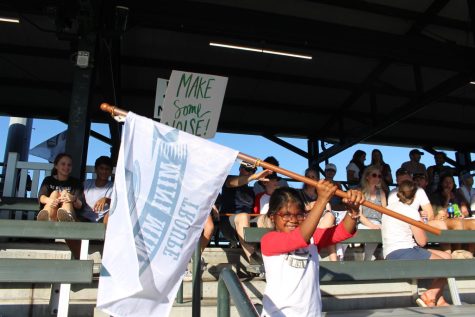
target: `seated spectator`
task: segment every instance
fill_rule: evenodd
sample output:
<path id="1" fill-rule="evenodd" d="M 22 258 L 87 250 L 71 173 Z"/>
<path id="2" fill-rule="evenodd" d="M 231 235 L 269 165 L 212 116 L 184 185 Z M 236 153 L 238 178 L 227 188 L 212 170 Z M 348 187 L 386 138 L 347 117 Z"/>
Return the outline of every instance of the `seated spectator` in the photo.
<path id="1" fill-rule="evenodd" d="M 370 165 L 374 166 L 379 168 L 382 176 L 382 181 L 383 179 L 382 185 L 386 195 L 387 195 L 389 191 L 389 187 L 387 187 L 393 183 L 391 168 L 388 164 L 384 162 L 383 156 L 380 150 L 376 149 L 375 148 L 372 152 L 372 157 Z"/>
<path id="2" fill-rule="evenodd" d="M 383 251 L 384 257 L 388 260 L 449 259 L 452 257 L 447 253 L 439 250 L 429 249 L 423 249 L 427 242 L 427 238 L 425 232 L 419 228 L 389 216 L 383 214 L 382 219 L 382 229 Z M 399 186 L 397 194 L 399 201 L 388 204 L 388 208 L 420 222 L 421 219 L 417 209 L 410 207 L 414 200 L 417 189 L 416 185 L 410 180 L 404 180 Z M 444 286 L 447 282 L 446 279 L 439 278 L 434 280 L 428 288 L 415 302 L 421 307 L 449 306 L 442 295 Z"/>
<path id="3" fill-rule="evenodd" d="M 264 235 L 261 241 L 262 252 L 265 266 L 267 286 L 263 298 L 263 316 L 321 316 L 321 299 L 318 274 L 319 266 L 318 252 L 322 247 L 339 242 L 352 236 L 355 231 L 356 222 L 358 217 L 358 204 L 364 201 L 360 192 L 353 190 L 348 191 L 349 206 L 347 215 L 340 225 L 326 229 L 318 229 L 317 225 L 326 204 L 336 190 L 336 186 L 326 181 L 319 181 L 318 188 L 318 200 L 309 214 L 304 211 L 304 205 L 295 189 L 291 188 L 278 188 L 271 197 L 268 215 L 275 225 L 275 230 Z"/>
<path id="4" fill-rule="evenodd" d="M 418 150 L 419 149 L 414 149 L 409 152 L 409 156 L 410 160 L 402 164 L 401 167 L 402 168 L 408 171 L 411 175 L 422 174 L 426 175 L 427 173 L 426 166 L 420 162 L 421 156 L 425 154 L 423 152 Z"/>
<path id="5" fill-rule="evenodd" d="M 451 167 L 444 165 L 446 161 L 447 157 L 444 152 L 438 152 L 434 155 L 434 159 L 436 164 L 432 166 L 430 166 L 427 170 L 429 186 L 429 192 L 432 193 L 437 191 L 440 181 L 444 176 L 448 175 L 452 176 L 455 170 Z"/>
<path id="6" fill-rule="evenodd" d="M 76 210 L 82 209 L 83 203 L 81 200 L 83 189 L 80 181 L 75 178 L 70 176 L 72 169 L 72 159 L 70 155 L 65 153 L 59 153 L 54 160 L 54 167 L 52 171 L 52 175 L 45 177 L 39 190 L 38 197 L 41 209 L 37 216 L 37 221 L 57 221 L 68 222 L 75 221 L 76 217 Z"/>
<path id="7" fill-rule="evenodd" d="M 260 180 L 264 179 L 273 172 L 267 169 L 257 173 L 254 165 L 243 161 L 240 165 L 238 176 L 228 176 L 222 190 L 222 210 L 227 213 L 233 213 L 233 215 L 229 217 L 229 223 L 233 229 L 237 234 L 240 243 L 246 257 L 250 263 L 253 262 L 259 263 L 259 259 L 256 259 L 255 250 L 252 245 L 244 241 L 244 227 L 249 226 L 249 214 L 253 213 L 253 209 L 255 196 L 252 188 L 248 186 L 248 183 L 255 180 Z"/>
<path id="8" fill-rule="evenodd" d="M 267 180 L 268 179 L 264 179 L 259 181 L 255 182 L 253 189 L 255 194 L 256 195 L 265 191 L 264 184 Z M 267 157 L 262 161 L 271 164 L 275 166 L 279 166 L 279 162 L 278 161 L 275 157 L 271 156 Z M 288 185 L 287 181 L 280 177 L 277 186 L 280 187 L 288 187 Z"/>
<path id="9" fill-rule="evenodd" d="M 427 195 L 429 195 L 428 190 L 428 184 L 427 175 L 424 173 L 415 173 L 417 174 L 413 174 L 413 180 L 419 188 L 423 189 Z"/>
<path id="10" fill-rule="evenodd" d="M 430 201 L 427 194 L 422 188 L 418 187 L 416 191 L 415 196 L 410 206 L 414 209 L 418 210 L 422 219 L 430 225 L 443 230 L 447 230 L 447 224 L 441 220 L 435 219 L 434 212 Z M 407 181 L 412 181 L 412 178 L 408 171 L 403 168 L 399 168 L 396 172 L 396 181 L 399 187 L 402 182 Z M 388 196 L 388 205 L 394 204 L 400 200 L 397 196 L 398 191 L 398 187 L 391 190 Z M 451 255 L 451 244 L 441 244 L 441 249 Z"/>
<path id="11" fill-rule="evenodd" d="M 264 216 L 267 214 L 269 207 L 269 201 L 271 196 L 275 189 L 279 188 L 279 183 L 281 179 L 277 174 L 273 173 L 267 176 L 268 181 L 263 183 L 265 191 L 256 195 L 254 206 L 254 214 L 259 214 L 259 216 L 256 216 L 251 219 L 249 218 L 250 223 L 256 223 L 258 227 L 267 228 L 273 228 L 273 225 L 269 218 Z"/>
<path id="12" fill-rule="evenodd" d="M 365 163 L 366 158 L 366 154 L 365 152 L 361 150 L 357 150 L 353 155 L 352 159 L 346 168 L 347 174 L 347 179 L 348 187 L 350 188 L 354 188 L 358 187 L 359 184 L 361 179 L 361 176 L 365 168 L 364 161 Z"/>
<path id="13" fill-rule="evenodd" d="M 455 193 L 455 185 L 453 177 L 450 175 L 445 175 L 440 181 L 437 191 L 430 196 L 430 200 L 434 211 L 435 219 L 444 221 L 446 224 L 448 229 L 453 230 L 464 230 L 464 222 L 462 218 L 468 214 L 467 207 L 463 202 L 457 200 Z M 449 218 L 447 210 L 449 203 L 453 204 L 455 209 L 460 209 L 461 212 L 465 211 L 465 214 L 462 214 L 462 217 Z M 451 245 L 451 250 L 454 251 L 462 249 L 461 244 L 455 243 Z"/>
<path id="14" fill-rule="evenodd" d="M 472 189 L 473 183 L 473 179 L 472 175 L 468 172 L 464 172 L 462 173 L 461 173 L 459 178 L 461 183 L 460 187 L 456 190 L 456 199 L 464 203 L 462 205 L 467 206 L 467 212 L 468 216 L 472 216 L 472 207 L 471 202 L 475 200 L 475 190 L 473 187 Z"/>
<path id="15" fill-rule="evenodd" d="M 382 188 L 382 175 L 379 168 L 371 165 L 365 169 L 361 179 L 361 190 L 365 197 L 365 200 L 384 207 L 387 205 L 386 196 Z M 381 213 L 365 206 L 360 206 L 361 210 L 361 215 L 359 220 L 358 229 L 381 229 Z M 378 245 L 377 243 L 366 243 L 364 246 L 364 260 L 367 261 L 373 260 L 375 251 Z"/>
<path id="16" fill-rule="evenodd" d="M 300 196 L 304 204 L 306 212 L 312 209 L 315 202 L 318 198 L 316 187 L 305 184 L 299 191 Z M 323 229 L 333 227 L 335 224 L 335 217 L 331 211 L 331 206 L 328 202 L 317 226 L 317 228 Z M 304 173 L 305 177 L 318 181 L 319 180 L 318 173 L 315 168 L 307 168 Z M 328 249 L 329 257 L 331 261 L 337 261 L 336 250 L 336 245 L 330 245 L 326 248 Z"/>
<path id="17" fill-rule="evenodd" d="M 449 175 L 446 175 L 441 178 L 437 191 L 432 194 L 430 198 L 434 211 L 436 218 L 444 220 L 448 218 L 447 208 L 449 204 L 453 204 L 455 209 L 460 209 L 461 217 L 468 217 L 468 207 L 466 202 L 457 198 L 459 198 L 456 194 L 455 184 L 453 176 Z"/>
<path id="18" fill-rule="evenodd" d="M 334 223 L 337 225 L 342 221 L 347 212 L 346 208 L 346 204 L 343 203 L 342 198 L 335 195 L 330 199 L 331 211 L 335 219 Z M 344 254 L 347 248 L 348 244 L 341 244 L 339 243 L 335 246 L 330 246 L 329 251 L 330 255 L 329 256 L 330 260 L 344 260 Z M 334 177 L 337 171 L 335 164 L 329 163 L 325 167 L 325 180 L 329 181 L 333 184 L 337 186 L 341 191 L 342 187 L 340 183 L 334 180 Z M 332 249 L 335 248 L 335 250 Z"/>
<path id="19" fill-rule="evenodd" d="M 113 184 L 110 178 L 112 174 L 113 167 L 112 158 L 105 156 L 101 156 L 95 160 L 95 168 L 96 178 L 87 180 L 84 183 L 84 197 L 85 203 L 82 210 L 78 211 L 78 218 L 90 222 L 102 222 L 107 223 L 108 215 L 111 199 Z"/>

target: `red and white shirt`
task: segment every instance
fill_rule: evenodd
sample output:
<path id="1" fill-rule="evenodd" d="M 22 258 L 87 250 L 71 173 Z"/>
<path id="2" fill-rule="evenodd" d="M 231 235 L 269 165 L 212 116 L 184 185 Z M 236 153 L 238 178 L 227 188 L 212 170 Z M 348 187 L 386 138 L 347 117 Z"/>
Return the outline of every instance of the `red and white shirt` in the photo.
<path id="1" fill-rule="evenodd" d="M 309 245 L 303 238 L 299 228 L 289 233 L 274 231 L 265 234 L 261 241 L 261 248 L 265 267 L 267 284 L 263 300 L 263 311 L 261 315 L 266 317 L 275 316 L 321 316 L 321 297 L 319 285 L 319 266 L 318 249 L 349 239 L 353 235 L 346 231 L 342 223 L 336 226 L 324 229 L 317 228 Z"/>

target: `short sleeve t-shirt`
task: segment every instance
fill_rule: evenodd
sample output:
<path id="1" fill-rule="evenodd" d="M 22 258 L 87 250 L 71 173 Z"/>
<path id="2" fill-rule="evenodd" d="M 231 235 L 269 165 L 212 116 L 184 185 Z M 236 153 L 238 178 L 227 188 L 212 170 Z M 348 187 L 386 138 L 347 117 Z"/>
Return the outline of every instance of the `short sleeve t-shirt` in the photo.
<path id="1" fill-rule="evenodd" d="M 82 212 L 81 210 L 80 216 L 90 221 L 97 221 L 98 213 L 94 212 L 93 208 L 97 201 L 102 198 L 106 197 L 111 199 L 113 184 L 111 181 L 107 182 L 105 186 L 97 187 L 95 183 L 95 180 L 91 179 L 92 180 L 86 180 L 84 184 L 84 191 L 85 203 Z M 110 205 L 106 204 L 101 214 L 108 212 Z"/>
<path id="2" fill-rule="evenodd" d="M 345 231 L 344 226 L 342 224 L 330 228 L 322 229 L 317 228 L 313 236 L 312 243 L 308 244 L 303 238 L 298 228 L 289 233 L 273 231 L 268 233 L 262 238 L 261 246 L 266 273 L 267 284 L 263 300 L 263 311 L 261 316 L 303 316 L 317 317 L 321 315 L 321 296 L 319 286 L 319 267 L 318 248 L 322 248 L 349 238 L 351 234 Z"/>
<path id="3" fill-rule="evenodd" d="M 411 204 L 411 208 L 418 210 L 423 206 L 431 203 L 426 193 L 422 188 L 418 188 L 415 195 L 414 200 Z M 394 204 L 400 200 L 397 196 L 398 187 L 397 189 L 397 187 L 390 191 L 390 192 L 388 196 L 388 207 L 390 210 L 389 205 Z"/>
<path id="4" fill-rule="evenodd" d="M 229 187 L 223 186 L 222 191 L 222 210 L 227 213 L 253 213 L 253 210 L 255 197 L 253 189 L 247 185 L 237 187 Z"/>
<path id="5" fill-rule="evenodd" d="M 61 192 L 65 190 L 78 198 L 82 197 L 83 188 L 81 183 L 78 179 L 71 177 L 67 180 L 63 181 L 58 180 L 53 176 L 48 176 L 44 178 L 38 193 L 38 197 L 44 195 L 48 197 L 50 196 L 52 192 L 57 191 Z M 45 205 L 40 203 L 40 209 L 43 209 Z"/>
<path id="6" fill-rule="evenodd" d="M 410 225 L 402 221 L 384 214 L 382 217 L 382 229 L 383 255 L 386 259 L 387 255 L 396 250 L 413 248 L 417 245 L 413 237 L 413 234 Z M 394 203 L 389 204 L 388 208 L 398 213 L 418 221 L 421 220 L 418 210 L 399 201 Z"/>

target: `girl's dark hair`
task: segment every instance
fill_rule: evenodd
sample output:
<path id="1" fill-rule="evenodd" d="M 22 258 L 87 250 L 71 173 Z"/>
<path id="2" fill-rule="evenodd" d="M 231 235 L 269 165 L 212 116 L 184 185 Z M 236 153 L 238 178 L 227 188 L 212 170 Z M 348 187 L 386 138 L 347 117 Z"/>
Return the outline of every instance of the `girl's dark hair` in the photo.
<path id="1" fill-rule="evenodd" d="M 364 151 L 360 150 L 356 150 L 354 154 L 353 155 L 351 162 L 355 163 L 357 165 L 360 170 L 361 173 L 362 171 L 365 167 L 363 161 L 362 163 L 360 159 L 363 155 L 367 155 L 366 154 Z"/>
<path id="2" fill-rule="evenodd" d="M 105 165 L 111 167 L 109 168 L 113 168 L 113 163 L 111 158 L 107 156 L 101 156 L 97 158 L 95 162 L 95 168 L 97 168 L 101 165 Z"/>
<path id="3" fill-rule="evenodd" d="M 386 163 L 384 161 L 382 152 L 378 149 L 374 149 L 372 150 L 371 161 L 370 165 L 372 165 L 376 162 L 373 161 L 373 153 L 379 153 L 381 160 L 381 162 L 380 162 L 383 167 Z"/>
<path id="4" fill-rule="evenodd" d="M 55 158 L 53 163 L 55 167 L 58 163 L 63 157 L 67 157 L 71 159 L 72 162 L 72 156 L 66 153 L 59 153 Z M 57 174 L 57 170 L 54 166 L 52 170 L 52 175 L 56 175 Z"/>
<path id="5" fill-rule="evenodd" d="M 411 180 L 405 180 L 401 182 L 401 183 L 398 187 L 397 197 L 398 197 L 401 202 L 408 205 L 412 203 L 414 199 L 415 195 L 417 191 L 417 185 Z"/>
<path id="6" fill-rule="evenodd" d="M 300 210 L 305 210 L 303 201 L 302 200 L 297 189 L 292 188 L 288 187 L 281 188 L 277 188 L 273 193 L 270 198 L 269 204 L 269 208 L 267 216 L 274 214 L 282 208 L 290 203 L 296 203 Z"/>
<path id="7" fill-rule="evenodd" d="M 451 175 L 444 175 L 444 176 L 440 178 L 437 189 L 437 190 L 440 194 L 442 191 L 442 185 L 443 181 L 447 178 L 450 178 L 452 180 L 453 186 L 452 190 L 451 190 L 454 194 L 456 191 L 456 187 L 454 177 Z"/>

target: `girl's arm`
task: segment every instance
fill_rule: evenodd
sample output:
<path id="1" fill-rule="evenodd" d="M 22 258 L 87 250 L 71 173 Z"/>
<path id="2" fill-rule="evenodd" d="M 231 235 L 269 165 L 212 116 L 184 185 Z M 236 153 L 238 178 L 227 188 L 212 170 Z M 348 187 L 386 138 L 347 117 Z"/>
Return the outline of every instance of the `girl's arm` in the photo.
<path id="1" fill-rule="evenodd" d="M 316 229 L 326 205 L 334 194 L 337 188 L 335 185 L 328 181 L 320 180 L 316 188 L 317 190 L 317 200 L 314 204 L 307 217 L 300 226 L 300 232 L 305 242 L 309 243 L 311 238 L 315 232 Z"/>
<path id="2" fill-rule="evenodd" d="M 296 228 L 296 229 L 288 233 L 284 232 L 272 231 L 264 235 L 261 240 L 261 251 L 263 255 L 268 256 L 283 254 L 293 251 L 297 249 L 306 247 L 309 245 L 303 238 L 300 232 L 300 228 Z"/>
<path id="3" fill-rule="evenodd" d="M 361 217 L 360 204 L 364 202 L 365 199 L 363 193 L 357 190 L 350 190 L 346 193 L 349 195 L 349 198 L 342 199 L 346 205 L 347 209 L 347 213 L 342 222 L 344 227 L 347 232 L 353 234 L 356 230 L 356 226 L 359 218 Z"/>
<path id="4" fill-rule="evenodd" d="M 340 242 L 349 238 L 355 233 L 356 229 L 357 221 L 360 215 L 360 211 L 359 206 L 364 200 L 364 195 L 360 191 L 356 190 L 351 190 L 346 193 L 349 195 L 349 198 L 345 198 L 342 200 L 346 203 L 347 213 L 343 220 L 338 226 L 334 226 L 330 228 L 324 229 L 317 229 L 314 235 L 314 243 L 318 245 L 319 248 L 323 248 L 336 243 Z"/>

